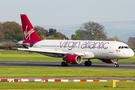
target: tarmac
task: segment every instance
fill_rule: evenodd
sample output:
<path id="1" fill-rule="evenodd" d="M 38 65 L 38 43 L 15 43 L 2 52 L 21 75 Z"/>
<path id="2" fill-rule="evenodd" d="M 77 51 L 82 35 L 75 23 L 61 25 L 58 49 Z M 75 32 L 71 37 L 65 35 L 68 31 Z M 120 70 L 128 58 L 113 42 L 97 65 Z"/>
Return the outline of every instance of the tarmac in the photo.
<path id="1" fill-rule="evenodd" d="M 94 62 L 93 61 L 92 66 L 85 66 L 84 63 L 78 64 L 73 65 L 75 64 L 69 64 L 69 66 L 64 66 L 66 67 L 61 66 L 61 62 L 40 62 L 36 61 L 38 62 L 35 62 L 31 61 L 33 62 L 21 61 L 0 61 L 0 66 L 7 66 L 22 67 L 41 67 L 56 68 L 72 68 L 87 69 L 106 69 L 121 70 L 135 70 L 135 63 L 119 63 L 119 67 L 115 68 L 114 65 L 115 64 L 110 64 L 99 62 Z"/>

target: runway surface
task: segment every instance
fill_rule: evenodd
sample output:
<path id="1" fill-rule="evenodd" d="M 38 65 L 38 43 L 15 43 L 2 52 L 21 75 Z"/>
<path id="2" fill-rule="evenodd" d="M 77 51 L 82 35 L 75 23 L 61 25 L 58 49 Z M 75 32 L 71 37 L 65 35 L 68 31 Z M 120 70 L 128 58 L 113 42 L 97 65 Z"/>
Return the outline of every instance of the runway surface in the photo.
<path id="1" fill-rule="evenodd" d="M 119 63 L 119 66 L 121 67 L 116 68 L 115 69 L 114 64 L 110 64 L 95 62 L 92 63 L 92 66 L 85 66 L 84 63 L 78 64 L 80 65 L 76 65 L 68 64 L 70 65 L 66 67 L 62 67 L 61 64 L 61 62 L 30 62 L 24 61 L 26 62 L 18 61 L 0 61 L 0 66 L 8 66 L 23 67 L 41 67 L 56 68 L 71 68 L 86 69 L 107 69 L 122 70 L 135 70 L 135 63 Z"/>

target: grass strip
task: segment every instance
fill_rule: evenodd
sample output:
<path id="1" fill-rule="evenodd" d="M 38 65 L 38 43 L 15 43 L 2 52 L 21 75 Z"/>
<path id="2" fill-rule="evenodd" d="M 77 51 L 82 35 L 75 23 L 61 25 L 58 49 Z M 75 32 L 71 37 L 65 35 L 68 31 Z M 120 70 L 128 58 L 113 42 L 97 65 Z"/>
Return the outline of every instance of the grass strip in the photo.
<path id="1" fill-rule="evenodd" d="M 81 69 L 65 68 L 51 68 L 35 67 L 0 67 L 0 77 L 134 77 L 135 75 L 135 71 L 133 70 L 104 70 L 100 69 L 102 70 L 98 69 Z"/>
<path id="2" fill-rule="evenodd" d="M 17 90 L 17 89 L 21 90 L 19 89 L 28 90 L 44 90 L 42 89 L 47 90 L 96 90 L 94 89 L 100 90 L 98 89 L 103 90 L 115 90 L 113 89 L 120 90 L 134 90 L 135 88 L 135 82 L 119 82 L 118 81 L 117 86 L 116 88 L 112 88 L 112 82 L 63 82 L 65 83 L 61 82 L 9 82 L 11 83 L 7 82 L 4 82 L 0 83 L 0 89 L 13 90 L 13 89 Z"/>

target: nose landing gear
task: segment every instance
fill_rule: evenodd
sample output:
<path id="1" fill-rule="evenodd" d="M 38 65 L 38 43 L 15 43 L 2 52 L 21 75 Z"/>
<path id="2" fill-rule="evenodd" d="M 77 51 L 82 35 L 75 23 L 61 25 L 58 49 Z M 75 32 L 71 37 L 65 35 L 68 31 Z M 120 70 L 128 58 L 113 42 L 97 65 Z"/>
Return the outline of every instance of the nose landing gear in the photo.
<path id="1" fill-rule="evenodd" d="M 120 66 L 119 65 L 119 64 L 116 63 L 114 64 L 115 68 Z"/>
<path id="2" fill-rule="evenodd" d="M 115 68 L 119 67 L 118 60 L 119 59 L 115 59 L 113 60 L 114 66 Z"/>

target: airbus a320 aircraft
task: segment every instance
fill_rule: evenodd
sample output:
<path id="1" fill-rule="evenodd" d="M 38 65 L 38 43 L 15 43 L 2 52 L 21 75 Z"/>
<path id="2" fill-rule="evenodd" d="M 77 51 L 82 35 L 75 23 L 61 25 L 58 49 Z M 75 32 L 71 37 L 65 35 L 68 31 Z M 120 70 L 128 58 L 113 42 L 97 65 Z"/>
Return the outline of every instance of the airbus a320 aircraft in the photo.
<path id="1" fill-rule="evenodd" d="M 24 41 L 20 41 L 17 43 L 21 45 L 25 48 L 18 48 L 18 50 L 23 50 L 32 52 L 36 52 L 41 54 L 53 57 L 61 57 L 63 58 L 63 62 L 60 64 L 63 66 L 68 66 L 68 64 L 80 64 L 82 61 L 82 59 L 88 59 L 88 61 L 85 61 L 85 66 L 91 66 L 92 64 L 93 63 L 89 60 L 92 59 L 97 59 L 101 60 L 106 63 L 114 63 L 115 68 L 116 67 L 119 67 L 119 64 L 117 63 L 118 59 L 124 59 L 132 57 L 134 54 L 133 50 L 126 44 L 121 42 L 115 41 L 103 41 L 85 40 L 42 40 L 37 34 L 28 18 L 26 14 L 21 14 L 21 18 L 22 26 L 23 29 Z"/>

